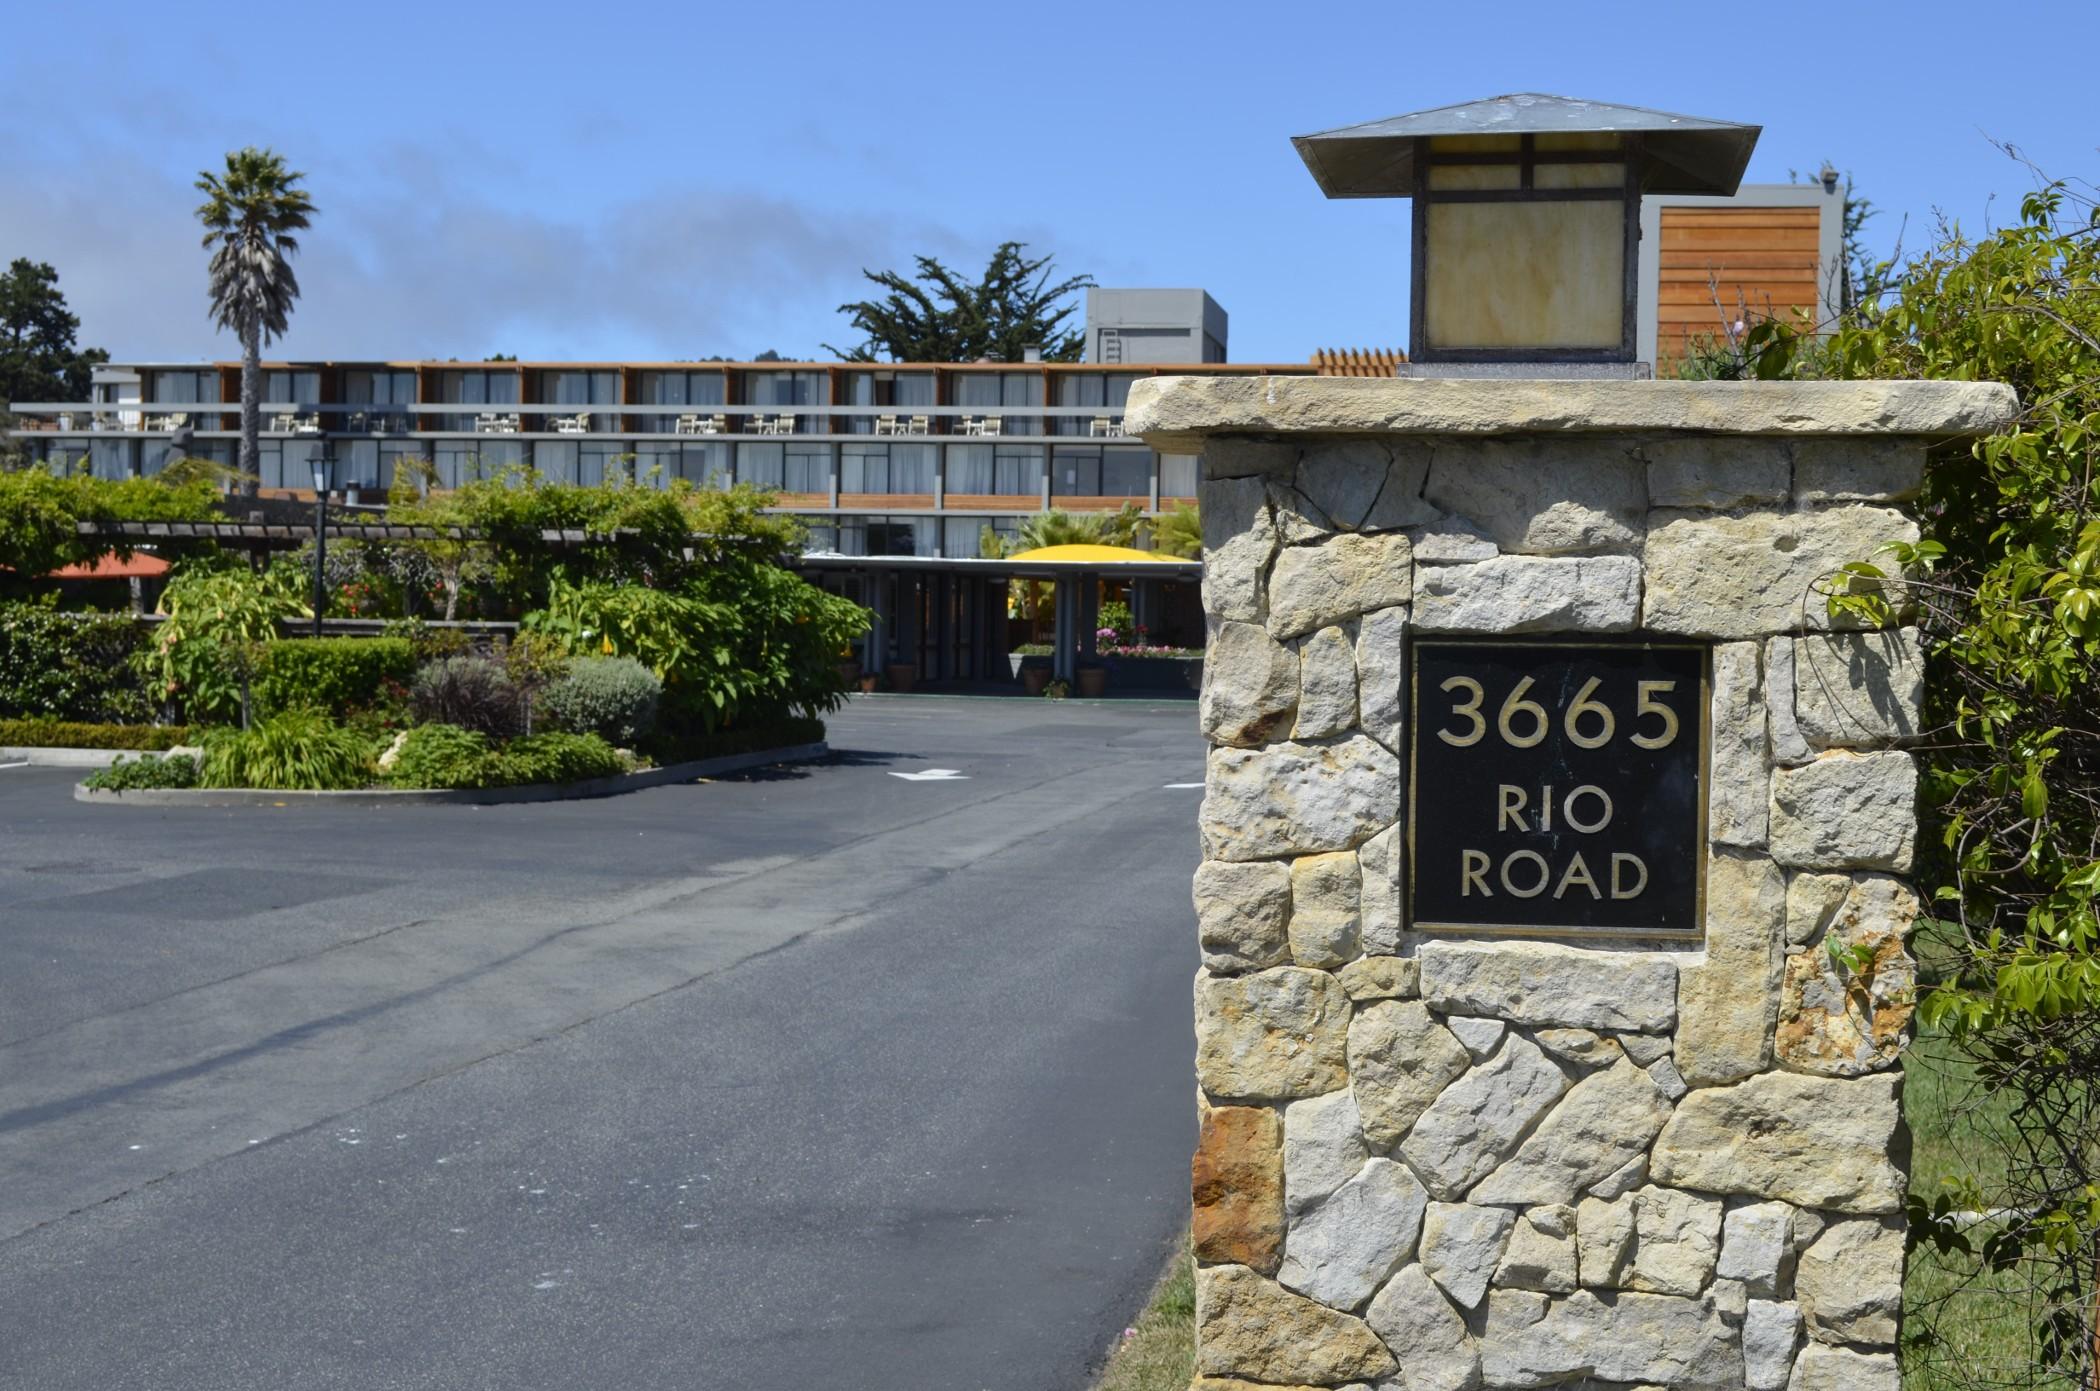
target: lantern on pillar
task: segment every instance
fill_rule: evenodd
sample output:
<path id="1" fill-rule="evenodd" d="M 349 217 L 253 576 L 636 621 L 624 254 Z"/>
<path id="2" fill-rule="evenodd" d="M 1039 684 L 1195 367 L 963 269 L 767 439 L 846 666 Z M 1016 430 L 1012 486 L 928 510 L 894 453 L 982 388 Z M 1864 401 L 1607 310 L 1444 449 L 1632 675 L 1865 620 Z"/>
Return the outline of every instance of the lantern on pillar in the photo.
<path id="1" fill-rule="evenodd" d="M 1414 199 L 1410 358 L 1425 364 L 1631 364 L 1635 360 L 1640 197 L 1645 193 L 1732 195 L 1736 190 L 1761 127 L 1542 94 L 1514 94 L 1294 138 L 1293 144 L 1329 198 L 1405 197 Z"/>

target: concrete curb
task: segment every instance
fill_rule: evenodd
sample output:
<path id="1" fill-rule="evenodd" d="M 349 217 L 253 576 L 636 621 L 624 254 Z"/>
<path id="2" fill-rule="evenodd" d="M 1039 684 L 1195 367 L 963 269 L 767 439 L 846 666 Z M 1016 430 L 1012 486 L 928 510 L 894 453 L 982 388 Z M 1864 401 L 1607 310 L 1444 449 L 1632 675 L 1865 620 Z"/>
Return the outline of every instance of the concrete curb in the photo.
<path id="1" fill-rule="evenodd" d="M 303 803 L 319 803 L 336 806 L 484 805 L 551 802 L 603 797 L 773 765 L 814 761 L 829 755 L 828 742 L 819 742 L 696 761 L 622 775 L 563 784 L 541 784 L 481 789 L 364 789 L 340 791 L 280 791 L 249 789 L 140 789 L 120 792 L 74 787 L 75 801 L 108 805 L 173 807 L 280 806 Z"/>
<path id="2" fill-rule="evenodd" d="M 120 758 L 133 758 L 148 754 L 159 756 L 164 750 L 119 750 L 46 746 L 0 746 L 0 763 L 25 762 L 33 766 L 96 768 L 109 766 Z"/>

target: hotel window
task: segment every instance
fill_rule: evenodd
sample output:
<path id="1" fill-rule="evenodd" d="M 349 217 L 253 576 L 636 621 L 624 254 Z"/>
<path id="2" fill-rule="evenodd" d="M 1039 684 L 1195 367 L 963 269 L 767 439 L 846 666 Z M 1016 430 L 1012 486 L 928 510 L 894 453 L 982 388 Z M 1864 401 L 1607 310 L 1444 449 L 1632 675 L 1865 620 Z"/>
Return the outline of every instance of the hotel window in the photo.
<path id="1" fill-rule="evenodd" d="M 636 482 L 638 457 L 626 441 L 587 439 L 578 442 L 578 482 L 587 486 L 597 486 L 613 478 Z"/>
<path id="2" fill-rule="evenodd" d="M 581 441 L 574 439 L 538 439 L 530 442 L 533 469 L 545 482 L 574 483 L 578 481 L 578 447 Z"/>
<path id="3" fill-rule="evenodd" d="M 842 446 L 841 493 L 931 495 L 934 491 L 937 447 L 929 444 L 904 444 L 890 445 L 849 444 Z M 989 463 L 989 447 L 983 450 Z"/>
<path id="4" fill-rule="evenodd" d="M 1149 499 L 1152 473 L 1152 452 L 1142 448 L 1111 448 L 1103 452 L 1101 495 L 1111 497 L 1132 497 Z"/>
<path id="5" fill-rule="evenodd" d="M 984 556 L 984 533 L 988 531 L 1007 542 L 1018 535 L 1018 519 L 1010 516 L 993 517 L 954 517 L 942 519 L 942 555 L 949 558 L 979 558 Z"/>
<path id="6" fill-rule="evenodd" d="M 1041 446 L 1002 446 L 995 448 L 993 492 L 1003 495 L 1040 495 L 1045 475 L 1045 449 Z"/>
<path id="7" fill-rule="evenodd" d="M 957 375 L 954 381 L 955 404 L 972 413 L 1043 405 L 1043 378 L 1037 372 L 973 372 Z M 1001 420 L 1002 435 L 1033 435 L 1041 433 L 1041 417 L 1009 413 Z"/>
<path id="8" fill-rule="evenodd" d="M 742 402 L 750 406 L 771 408 L 823 406 L 828 404 L 828 380 L 825 372 L 751 371 L 741 374 Z M 799 433 L 820 433 L 824 422 L 821 415 L 796 413 L 795 429 Z"/>
<path id="9" fill-rule="evenodd" d="M 151 372 L 152 388 L 151 400 L 156 403 L 168 404 L 218 403 L 220 399 L 219 374 L 215 371 L 161 370 Z M 215 428 L 207 423 L 200 428 Z"/>
<path id="10" fill-rule="evenodd" d="M 830 490 L 831 460 L 831 446 L 823 444 L 800 444 L 790 442 L 785 447 L 782 489 L 791 493 L 828 495 Z"/>
<path id="11" fill-rule="evenodd" d="M 873 434 L 879 414 L 894 414 L 901 417 L 923 412 L 934 404 L 935 386 L 933 374 L 924 372 L 861 371 L 849 374 L 844 384 L 844 398 L 839 404 L 873 408 L 873 413 L 840 417 L 840 428 L 844 433 Z M 900 419 L 900 425 L 908 425 L 908 419 Z"/>
<path id="12" fill-rule="evenodd" d="M 441 440 L 433 442 L 433 460 L 439 475 L 440 486 L 448 489 L 457 487 L 466 482 L 499 477 L 505 470 L 523 466 L 527 441 L 515 439 L 484 438 L 477 440 Z"/>
<path id="13" fill-rule="evenodd" d="M 504 415 L 514 414 L 519 401 L 519 375 L 515 370 L 491 370 L 445 371 L 440 373 L 439 400 L 481 407 L 505 408 L 439 417 L 444 422 L 436 428 L 454 431 L 475 431 L 478 427 L 477 416 L 484 413 Z"/>
<path id="14" fill-rule="evenodd" d="M 317 404 L 320 398 L 319 372 L 310 370 L 272 370 L 265 372 L 262 399 L 264 404 L 307 407 Z"/>
<path id="15" fill-rule="evenodd" d="M 357 409 L 339 423 L 323 421 L 340 429 L 356 429 L 355 416 L 361 414 L 365 417 L 364 429 L 374 432 L 407 430 L 411 413 L 372 408 L 416 403 L 416 379 L 413 371 L 354 370 L 344 373 L 344 403 Z"/>
<path id="16" fill-rule="evenodd" d="M 719 412 L 726 401 L 725 378 L 721 371 L 667 371 L 642 372 L 639 391 L 641 403 L 680 408 L 668 414 L 643 418 L 642 430 L 653 433 L 676 434 L 678 414 L 694 414 L 708 417 Z"/>
<path id="17" fill-rule="evenodd" d="M 784 443 L 775 442 L 753 443 L 737 443 L 735 478 L 738 483 L 776 490 L 783 488 L 785 451 Z"/>
<path id="18" fill-rule="evenodd" d="M 557 408 L 552 415 L 571 416 L 581 413 L 575 408 L 592 405 L 615 405 L 620 403 L 620 374 L 616 371 L 551 370 L 540 372 L 536 402 Z M 594 432 L 611 432 L 619 428 L 613 415 L 591 415 L 587 427 Z M 552 421 L 543 421 L 542 429 L 553 430 Z"/>
<path id="19" fill-rule="evenodd" d="M 1168 454 L 1160 456 L 1160 494 L 1162 498 L 1194 499 L 1198 495 L 1199 456 Z"/>

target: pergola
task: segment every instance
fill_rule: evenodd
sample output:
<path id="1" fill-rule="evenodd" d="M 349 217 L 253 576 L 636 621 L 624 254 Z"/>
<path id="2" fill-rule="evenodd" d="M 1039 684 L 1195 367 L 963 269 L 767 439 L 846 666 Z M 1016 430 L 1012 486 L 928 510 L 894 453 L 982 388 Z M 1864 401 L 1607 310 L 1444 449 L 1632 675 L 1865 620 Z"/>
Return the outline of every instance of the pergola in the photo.
<path id="1" fill-rule="evenodd" d="M 812 554 L 788 562 L 798 573 L 859 578 L 862 602 L 877 615 L 863 646 L 863 665 L 879 669 L 893 639 L 901 652 L 930 648 L 936 665 L 922 674 L 933 680 L 1008 680 L 1005 621 L 1008 584 L 1017 578 L 1054 584 L 1053 676 L 1057 679 L 1076 682 L 1078 665 L 1095 657 L 1101 580 L 1133 580 L 1133 614 L 1143 623 L 1147 605 L 1156 601 L 1151 581 L 1200 582 L 1201 561 L 1162 558 L 1137 560 L 1009 557 L 997 559 Z M 920 632 L 921 621 L 932 624 L 932 632 Z"/>

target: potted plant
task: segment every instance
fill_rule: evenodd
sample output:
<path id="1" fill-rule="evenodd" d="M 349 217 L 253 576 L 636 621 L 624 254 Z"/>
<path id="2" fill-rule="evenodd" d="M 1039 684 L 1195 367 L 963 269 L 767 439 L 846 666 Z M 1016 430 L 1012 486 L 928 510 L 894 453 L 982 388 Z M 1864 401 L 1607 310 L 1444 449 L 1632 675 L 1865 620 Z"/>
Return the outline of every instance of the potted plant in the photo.
<path id="1" fill-rule="evenodd" d="M 1035 696 L 1042 695 L 1052 678 L 1052 668 L 1045 662 L 1039 665 L 1031 664 L 1023 666 L 1020 670 L 1020 676 L 1026 695 Z"/>
<path id="2" fill-rule="evenodd" d="M 1078 694 L 1084 698 L 1100 698 L 1105 692 L 1108 681 L 1108 672 L 1106 666 L 1096 663 L 1083 663 L 1078 667 L 1077 674 Z"/>

